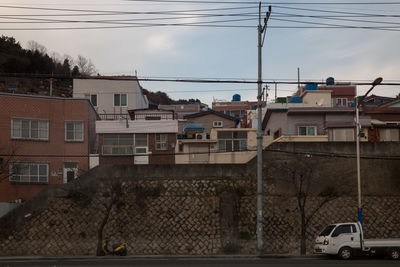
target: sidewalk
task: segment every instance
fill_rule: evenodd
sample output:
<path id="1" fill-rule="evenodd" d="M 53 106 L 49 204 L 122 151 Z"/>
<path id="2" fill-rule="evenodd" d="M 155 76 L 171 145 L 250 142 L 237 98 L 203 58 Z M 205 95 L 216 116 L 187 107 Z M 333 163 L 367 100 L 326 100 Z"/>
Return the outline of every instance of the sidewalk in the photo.
<path id="1" fill-rule="evenodd" d="M 0 257 L 0 261 L 13 260 L 62 260 L 93 259 L 124 259 L 280 259 L 297 259 L 295 258 L 304 259 L 313 259 L 324 258 L 320 255 L 306 255 L 280 254 L 265 254 L 260 256 L 256 255 L 138 255 L 116 256 L 109 255 L 107 256 L 91 256 L 87 255 L 77 256 L 63 256 L 57 257 L 35 256 L 20 256 Z"/>

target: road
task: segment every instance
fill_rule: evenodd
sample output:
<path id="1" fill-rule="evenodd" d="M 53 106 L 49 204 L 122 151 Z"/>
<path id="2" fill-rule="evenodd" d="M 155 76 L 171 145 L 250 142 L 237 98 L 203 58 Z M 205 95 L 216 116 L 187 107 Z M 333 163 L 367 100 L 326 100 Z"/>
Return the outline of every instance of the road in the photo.
<path id="1" fill-rule="evenodd" d="M 106 267 L 111 266 L 124 266 L 147 267 L 181 267 L 185 266 L 198 267 L 259 267 L 263 266 L 270 267 L 296 267 L 321 266 L 334 267 L 338 266 L 343 267 L 357 266 L 378 267 L 383 266 L 388 267 L 393 266 L 400 267 L 400 262 L 382 259 L 359 259 L 346 261 L 324 258 L 274 258 L 270 259 L 246 258 L 197 258 L 166 258 L 148 259 L 126 258 L 119 259 L 111 258 L 74 259 L 20 259 L 16 260 L 0 258 L 0 267 L 16 267 L 20 266 L 39 267 L 66 267 L 73 266 L 77 267 L 92 266 Z"/>

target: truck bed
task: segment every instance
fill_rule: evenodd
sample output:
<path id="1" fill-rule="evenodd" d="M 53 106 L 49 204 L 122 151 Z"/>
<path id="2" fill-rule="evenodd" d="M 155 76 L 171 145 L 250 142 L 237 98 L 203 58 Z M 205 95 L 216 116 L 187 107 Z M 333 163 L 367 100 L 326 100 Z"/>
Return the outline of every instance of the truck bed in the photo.
<path id="1" fill-rule="evenodd" d="M 364 239 L 364 246 L 367 247 L 371 248 L 372 247 L 400 247 L 400 239 Z"/>

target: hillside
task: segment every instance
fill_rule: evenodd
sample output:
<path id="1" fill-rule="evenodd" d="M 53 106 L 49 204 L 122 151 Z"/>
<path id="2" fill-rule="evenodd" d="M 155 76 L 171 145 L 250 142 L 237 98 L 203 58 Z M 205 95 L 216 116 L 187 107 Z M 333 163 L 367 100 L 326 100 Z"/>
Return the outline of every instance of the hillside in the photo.
<path id="1" fill-rule="evenodd" d="M 98 72 L 92 62 L 81 55 L 74 61 L 72 57 L 65 55 L 62 59 L 49 56 L 45 47 L 33 41 L 28 42 L 29 49 L 24 49 L 13 37 L 1 36 L 0 39 L 0 92 L 28 94 L 50 95 L 50 78 L 38 78 L 46 75 L 58 77 L 53 79 L 52 87 L 54 96 L 67 97 L 72 97 L 72 79 L 81 75 L 94 75 Z M 176 100 L 171 99 L 166 93 L 158 91 L 152 92 L 143 88 L 143 92 L 148 98 L 150 103 L 155 105 L 164 104 L 184 104 L 192 102 L 201 102 L 197 99 L 192 99 L 186 100 L 182 99 Z"/>

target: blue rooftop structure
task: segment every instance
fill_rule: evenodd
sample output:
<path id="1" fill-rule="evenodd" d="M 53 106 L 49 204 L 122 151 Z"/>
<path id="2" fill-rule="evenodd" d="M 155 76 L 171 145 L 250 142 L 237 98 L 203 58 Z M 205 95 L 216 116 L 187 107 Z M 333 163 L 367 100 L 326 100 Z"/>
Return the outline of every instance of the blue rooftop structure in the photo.
<path id="1" fill-rule="evenodd" d="M 200 131 L 202 133 L 204 132 L 204 128 L 202 124 L 192 123 L 187 123 L 184 129 L 185 134 L 186 133 L 190 131 Z"/>

